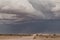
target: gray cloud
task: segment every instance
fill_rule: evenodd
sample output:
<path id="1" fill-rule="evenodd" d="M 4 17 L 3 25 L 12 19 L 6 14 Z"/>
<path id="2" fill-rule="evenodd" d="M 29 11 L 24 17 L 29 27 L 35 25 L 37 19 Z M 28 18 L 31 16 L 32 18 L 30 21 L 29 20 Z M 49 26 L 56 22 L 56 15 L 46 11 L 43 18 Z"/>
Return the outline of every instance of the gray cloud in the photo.
<path id="1" fill-rule="evenodd" d="M 20 21 L 29 20 L 29 18 L 32 19 L 32 17 L 35 17 L 31 15 L 33 14 L 31 12 L 35 11 L 34 10 L 30 3 L 26 0 L 3 0 L 5 1 L 1 0 L 0 1 L 0 16 L 1 14 L 0 18 L 0 20 L 1 18 L 0 23 L 7 23 L 7 24 L 9 23 L 13 23 L 17 21 Z"/>
<path id="2" fill-rule="evenodd" d="M 44 0 L 46 1 L 42 0 L 3 0 L 5 1 L 1 0 L 0 1 L 0 16 L 1 14 L 0 19 L 9 19 L 7 21 L 9 22 L 7 22 L 3 20 L 2 22 L 4 23 L 8 23 L 13 21 L 13 23 L 19 21 L 27 21 L 30 20 L 28 21 L 33 20 L 36 19 L 34 20 L 38 19 L 36 20 L 41 19 L 59 19 L 60 17 L 60 16 L 59 12 L 60 14 L 59 9 L 59 4 L 54 1 L 56 0 Z M 7 16 L 8 15 L 10 16 Z M 11 17 L 11 15 L 12 15 L 12 16 Z M 14 18 L 16 19 L 13 19 Z"/>
<path id="3" fill-rule="evenodd" d="M 49 32 L 55 33 L 53 32 L 58 32 L 56 33 L 60 32 L 59 29 L 60 31 L 60 20 L 59 21 L 58 19 L 60 19 L 60 18 L 59 12 L 60 14 L 59 10 L 60 11 L 59 7 L 60 9 L 59 5 L 54 1 L 56 0 L 52 1 L 54 0 L 3 0 L 5 1 L 1 0 L 0 1 L 0 23 L 3 23 L 1 24 L 0 25 L 0 33 L 38 33 L 42 32 L 40 33 L 46 32 L 50 33 Z M 19 24 L 14 24 L 14 23 L 18 23 Z M 50 19 L 54 19 L 55 20 L 52 20 Z M 55 19 L 56 19 L 57 19 L 56 21 Z M 48 19 L 49 19 L 49 20 L 48 21 Z"/>
<path id="4" fill-rule="evenodd" d="M 32 22 L 21 24 L 8 24 L 8 25 L 6 24 L 2 25 L 4 24 L 1 25 L 0 23 L 0 33 L 60 33 L 60 21 L 58 20 L 40 20 L 42 21 Z"/>
<path id="5" fill-rule="evenodd" d="M 35 13 L 39 15 L 42 13 L 43 14 L 42 17 L 44 14 L 44 18 L 47 19 L 53 19 L 55 15 L 54 15 L 53 11 L 51 11 L 54 6 L 55 8 L 55 5 L 52 1 L 48 0 L 43 1 L 45 0 L 29 0 L 29 1 L 36 10 L 37 11 L 39 11 L 39 14 L 37 13 Z"/>
<path id="6" fill-rule="evenodd" d="M 35 8 L 36 11 L 35 14 L 38 14 L 39 17 L 42 16 L 42 19 L 60 19 L 60 1 L 58 0 L 30 0 L 28 1 L 32 4 L 33 8 Z M 39 10 L 39 14 L 38 12 Z M 42 15 L 41 16 L 41 14 L 42 14 Z"/>

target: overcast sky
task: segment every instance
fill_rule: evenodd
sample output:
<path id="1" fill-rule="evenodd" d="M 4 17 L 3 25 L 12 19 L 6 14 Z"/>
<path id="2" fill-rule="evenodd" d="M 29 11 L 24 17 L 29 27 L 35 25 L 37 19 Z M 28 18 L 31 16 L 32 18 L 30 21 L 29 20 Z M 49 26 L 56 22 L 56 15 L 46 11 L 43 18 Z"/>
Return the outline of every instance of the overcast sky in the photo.
<path id="1" fill-rule="evenodd" d="M 0 0 L 0 33 L 21 33 L 19 32 L 23 33 L 22 32 L 26 33 L 29 32 L 27 33 L 31 32 L 29 33 L 34 32 L 32 33 L 36 32 L 59 32 L 60 28 L 59 25 L 60 27 L 60 19 L 59 21 L 60 17 L 60 1 L 58 0 Z M 50 19 L 55 19 L 53 20 Z M 44 20 L 41 20 L 42 19 Z M 49 19 L 49 20 L 48 21 L 48 19 Z M 57 20 L 56 21 L 56 19 L 57 19 Z M 46 20 L 47 20 L 47 21 L 46 22 Z M 16 23 L 17 23 L 17 24 L 16 25 Z M 52 31 L 52 30 L 53 30 L 54 31 Z"/>
<path id="2" fill-rule="evenodd" d="M 29 21 L 34 19 L 38 19 L 36 20 L 41 19 L 60 19 L 60 2 L 59 4 L 60 1 L 58 0 L 3 0 L 5 1 L 1 0 L 0 1 L 0 19 L 1 19 L 0 23 L 4 23 L 2 24 L 7 23 L 7 24 L 10 23 L 10 24 L 18 21 L 23 21 L 28 20 Z"/>

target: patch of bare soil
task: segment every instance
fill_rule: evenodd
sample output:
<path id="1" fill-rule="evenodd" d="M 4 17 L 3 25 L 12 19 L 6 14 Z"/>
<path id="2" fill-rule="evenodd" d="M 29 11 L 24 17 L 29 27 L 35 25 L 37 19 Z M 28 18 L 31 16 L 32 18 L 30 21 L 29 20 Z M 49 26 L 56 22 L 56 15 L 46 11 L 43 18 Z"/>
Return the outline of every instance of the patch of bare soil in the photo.
<path id="1" fill-rule="evenodd" d="M 0 40 L 60 40 L 60 34 L 31 34 L 33 35 L 29 34 L 30 35 L 25 34 L 21 35 L 22 34 L 0 34 Z"/>

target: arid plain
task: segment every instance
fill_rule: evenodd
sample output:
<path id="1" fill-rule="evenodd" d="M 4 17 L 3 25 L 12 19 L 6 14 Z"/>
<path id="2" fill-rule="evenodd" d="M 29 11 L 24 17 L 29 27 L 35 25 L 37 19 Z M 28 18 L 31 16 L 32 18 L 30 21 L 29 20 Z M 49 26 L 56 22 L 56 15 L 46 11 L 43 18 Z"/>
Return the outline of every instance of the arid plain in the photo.
<path id="1" fill-rule="evenodd" d="M 0 40 L 60 40 L 60 34 L 0 34 Z"/>

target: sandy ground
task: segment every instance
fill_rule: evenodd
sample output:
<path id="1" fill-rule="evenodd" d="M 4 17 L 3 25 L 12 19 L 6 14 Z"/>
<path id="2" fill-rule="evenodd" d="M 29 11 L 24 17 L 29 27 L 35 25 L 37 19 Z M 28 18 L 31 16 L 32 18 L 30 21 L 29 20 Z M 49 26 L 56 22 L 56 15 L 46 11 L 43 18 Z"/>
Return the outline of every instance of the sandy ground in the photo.
<path id="1" fill-rule="evenodd" d="M 0 40 L 60 40 L 60 35 L 56 36 L 57 35 L 37 35 L 39 36 L 35 35 L 31 35 L 33 36 L 0 36 Z"/>

